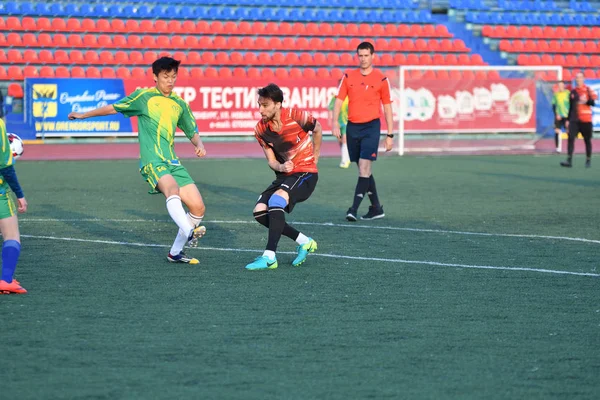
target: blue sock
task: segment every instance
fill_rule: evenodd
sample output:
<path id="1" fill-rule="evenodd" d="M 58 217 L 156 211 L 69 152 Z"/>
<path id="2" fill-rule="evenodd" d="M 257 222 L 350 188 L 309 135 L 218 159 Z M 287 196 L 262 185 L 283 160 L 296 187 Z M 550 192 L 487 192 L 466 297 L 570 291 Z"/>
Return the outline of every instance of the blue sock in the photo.
<path id="1" fill-rule="evenodd" d="M 12 282 L 14 273 L 17 265 L 18 259 L 20 254 L 21 246 L 19 242 L 15 240 L 8 240 L 4 241 L 2 249 L 2 279 L 8 283 Z"/>

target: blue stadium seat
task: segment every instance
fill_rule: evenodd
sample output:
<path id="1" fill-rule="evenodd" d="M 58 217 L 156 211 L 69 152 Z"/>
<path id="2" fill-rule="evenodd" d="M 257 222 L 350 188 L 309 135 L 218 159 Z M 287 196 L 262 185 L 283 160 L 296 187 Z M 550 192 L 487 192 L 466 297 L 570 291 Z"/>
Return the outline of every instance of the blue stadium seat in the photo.
<path id="1" fill-rule="evenodd" d="M 138 7 L 137 12 L 137 17 L 140 18 L 152 18 L 153 13 L 153 9 L 152 9 L 146 5 L 142 5 Z"/>
<path id="2" fill-rule="evenodd" d="M 119 5 L 113 4 L 108 7 L 108 15 L 112 17 L 122 17 L 124 16 L 122 12 L 121 8 Z"/>
<path id="3" fill-rule="evenodd" d="M 10 1 L 11 2 L 6 2 L 4 5 L 4 14 L 7 15 L 15 15 L 20 13 L 20 7 L 18 3 Z"/>
<path id="4" fill-rule="evenodd" d="M 127 5 L 123 7 L 121 11 L 121 15 L 126 18 L 135 18 L 136 14 L 135 7 L 132 5 Z"/>
<path id="5" fill-rule="evenodd" d="M 30 16 L 35 14 L 35 9 L 32 3 L 28 2 L 21 2 L 20 7 L 20 11 L 21 15 L 25 15 Z"/>
<path id="6" fill-rule="evenodd" d="M 94 17 L 96 16 L 94 11 L 92 5 L 84 3 L 79 7 L 79 8 L 78 12 L 76 12 L 72 15 L 77 15 L 83 17 Z M 68 4 L 67 7 L 69 6 Z"/>
<path id="7" fill-rule="evenodd" d="M 250 18 L 250 13 L 248 8 L 244 7 L 238 7 L 235 11 L 234 15 L 236 19 L 241 20 L 245 20 Z"/>
<path id="8" fill-rule="evenodd" d="M 195 7 L 192 9 L 194 18 L 197 19 L 206 19 L 207 17 L 207 12 L 205 7 L 199 6 L 197 7 Z"/>
<path id="9" fill-rule="evenodd" d="M 282 8 L 278 8 L 275 13 L 275 19 L 281 21 L 285 21 L 289 19 L 289 15 L 288 10 L 287 8 L 280 7 Z"/>
<path id="10" fill-rule="evenodd" d="M 79 16 L 79 9 L 75 4 L 69 3 L 67 4 L 65 4 L 63 8 L 63 16 Z"/>
<path id="11" fill-rule="evenodd" d="M 64 14 L 64 10 L 61 4 L 59 3 L 52 3 L 49 10 L 49 14 L 53 16 L 63 16 Z"/>
<path id="12" fill-rule="evenodd" d="M 49 4 L 42 2 L 38 2 L 37 4 L 36 2 L 35 13 L 37 15 L 44 16 L 49 15 L 51 14 Z"/>
<path id="13" fill-rule="evenodd" d="M 110 16 L 109 11 L 107 6 L 103 4 L 97 4 L 94 8 L 94 15 L 101 18 L 103 17 Z"/>

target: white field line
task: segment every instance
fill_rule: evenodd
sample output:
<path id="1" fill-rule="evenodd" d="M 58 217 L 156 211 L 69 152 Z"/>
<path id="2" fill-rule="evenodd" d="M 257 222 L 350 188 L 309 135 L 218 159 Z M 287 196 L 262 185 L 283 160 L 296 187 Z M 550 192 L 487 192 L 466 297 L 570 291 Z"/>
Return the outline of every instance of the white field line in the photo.
<path id="1" fill-rule="evenodd" d="M 326 254 L 315 253 L 311 256 L 340 259 L 367 261 L 404 264 L 416 264 L 443 267 L 496 270 L 513 271 L 523 271 L 552 274 L 581 276 L 600 277 L 600 274 L 566 271 L 562 270 L 540 269 L 521 267 L 489 266 L 483 265 L 474 265 L 451 263 L 444 263 L 432 261 L 427 261 L 396 259 L 348 256 L 344 255 Z M 52 236 L 30 235 L 20 235 L 23 237 L 36 239 L 66 241 L 127 246 L 168 248 L 171 246 L 158 244 L 130 242 L 103 240 L 99 240 Z M 238 252 L 259 253 L 263 250 L 208 247 L 198 247 L 199 250 L 233 252 Z M 281 254 L 297 254 L 293 252 L 278 252 Z"/>
<path id="2" fill-rule="evenodd" d="M 299 225 L 329 227 L 382 230 L 401 231 L 444 234 L 496 237 L 507 237 L 571 241 L 600 244 L 600 240 L 575 237 L 526 234 L 502 233 L 494 233 L 432 229 L 413 228 L 388 226 L 379 226 L 355 224 L 343 224 L 328 222 L 323 223 L 290 221 L 291 225 Z M 126 219 L 63 219 L 41 218 L 22 218 L 19 222 L 105 222 L 142 223 L 174 223 L 170 220 Z M 226 224 L 256 224 L 256 221 L 246 220 L 207 220 L 203 223 Z"/>

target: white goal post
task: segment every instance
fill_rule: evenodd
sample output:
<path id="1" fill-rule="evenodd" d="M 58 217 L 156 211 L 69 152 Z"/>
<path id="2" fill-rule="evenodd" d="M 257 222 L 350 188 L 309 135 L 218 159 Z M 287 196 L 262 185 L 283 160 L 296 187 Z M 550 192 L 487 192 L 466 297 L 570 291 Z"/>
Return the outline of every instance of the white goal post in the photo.
<path id="1" fill-rule="evenodd" d="M 398 85 L 395 97 L 394 118 L 398 123 L 398 154 L 403 156 L 406 152 L 423 153 L 455 153 L 502 152 L 534 147 L 537 140 L 548 133 L 549 125 L 554 129 L 553 118 L 546 115 L 552 112 L 551 100 L 553 85 L 563 78 L 563 68 L 559 66 L 436 66 L 410 65 L 399 67 Z M 415 146 L 407 146 L 407 134 L 412 145 L 414 139 Z"/>

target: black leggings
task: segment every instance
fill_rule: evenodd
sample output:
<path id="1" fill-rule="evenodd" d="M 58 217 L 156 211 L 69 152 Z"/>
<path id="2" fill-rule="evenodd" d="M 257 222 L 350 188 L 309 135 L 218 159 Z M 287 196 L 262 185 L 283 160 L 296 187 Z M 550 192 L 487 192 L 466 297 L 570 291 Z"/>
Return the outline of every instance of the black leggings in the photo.
<path id="1" fill-rule="evenodd" d="M 582 134 L 585 143 L 586 151 L 586 157 L 591 159 L 592 149 L 592 141 L 591 143 L 592 136 L 593 126 L 591 122 L 582 122 L 572 121 L 569 123 L 568 142 L 568 156 L 572 157 L 574 150 L 574 142 L 577 137 L 578 133 Z"/>

